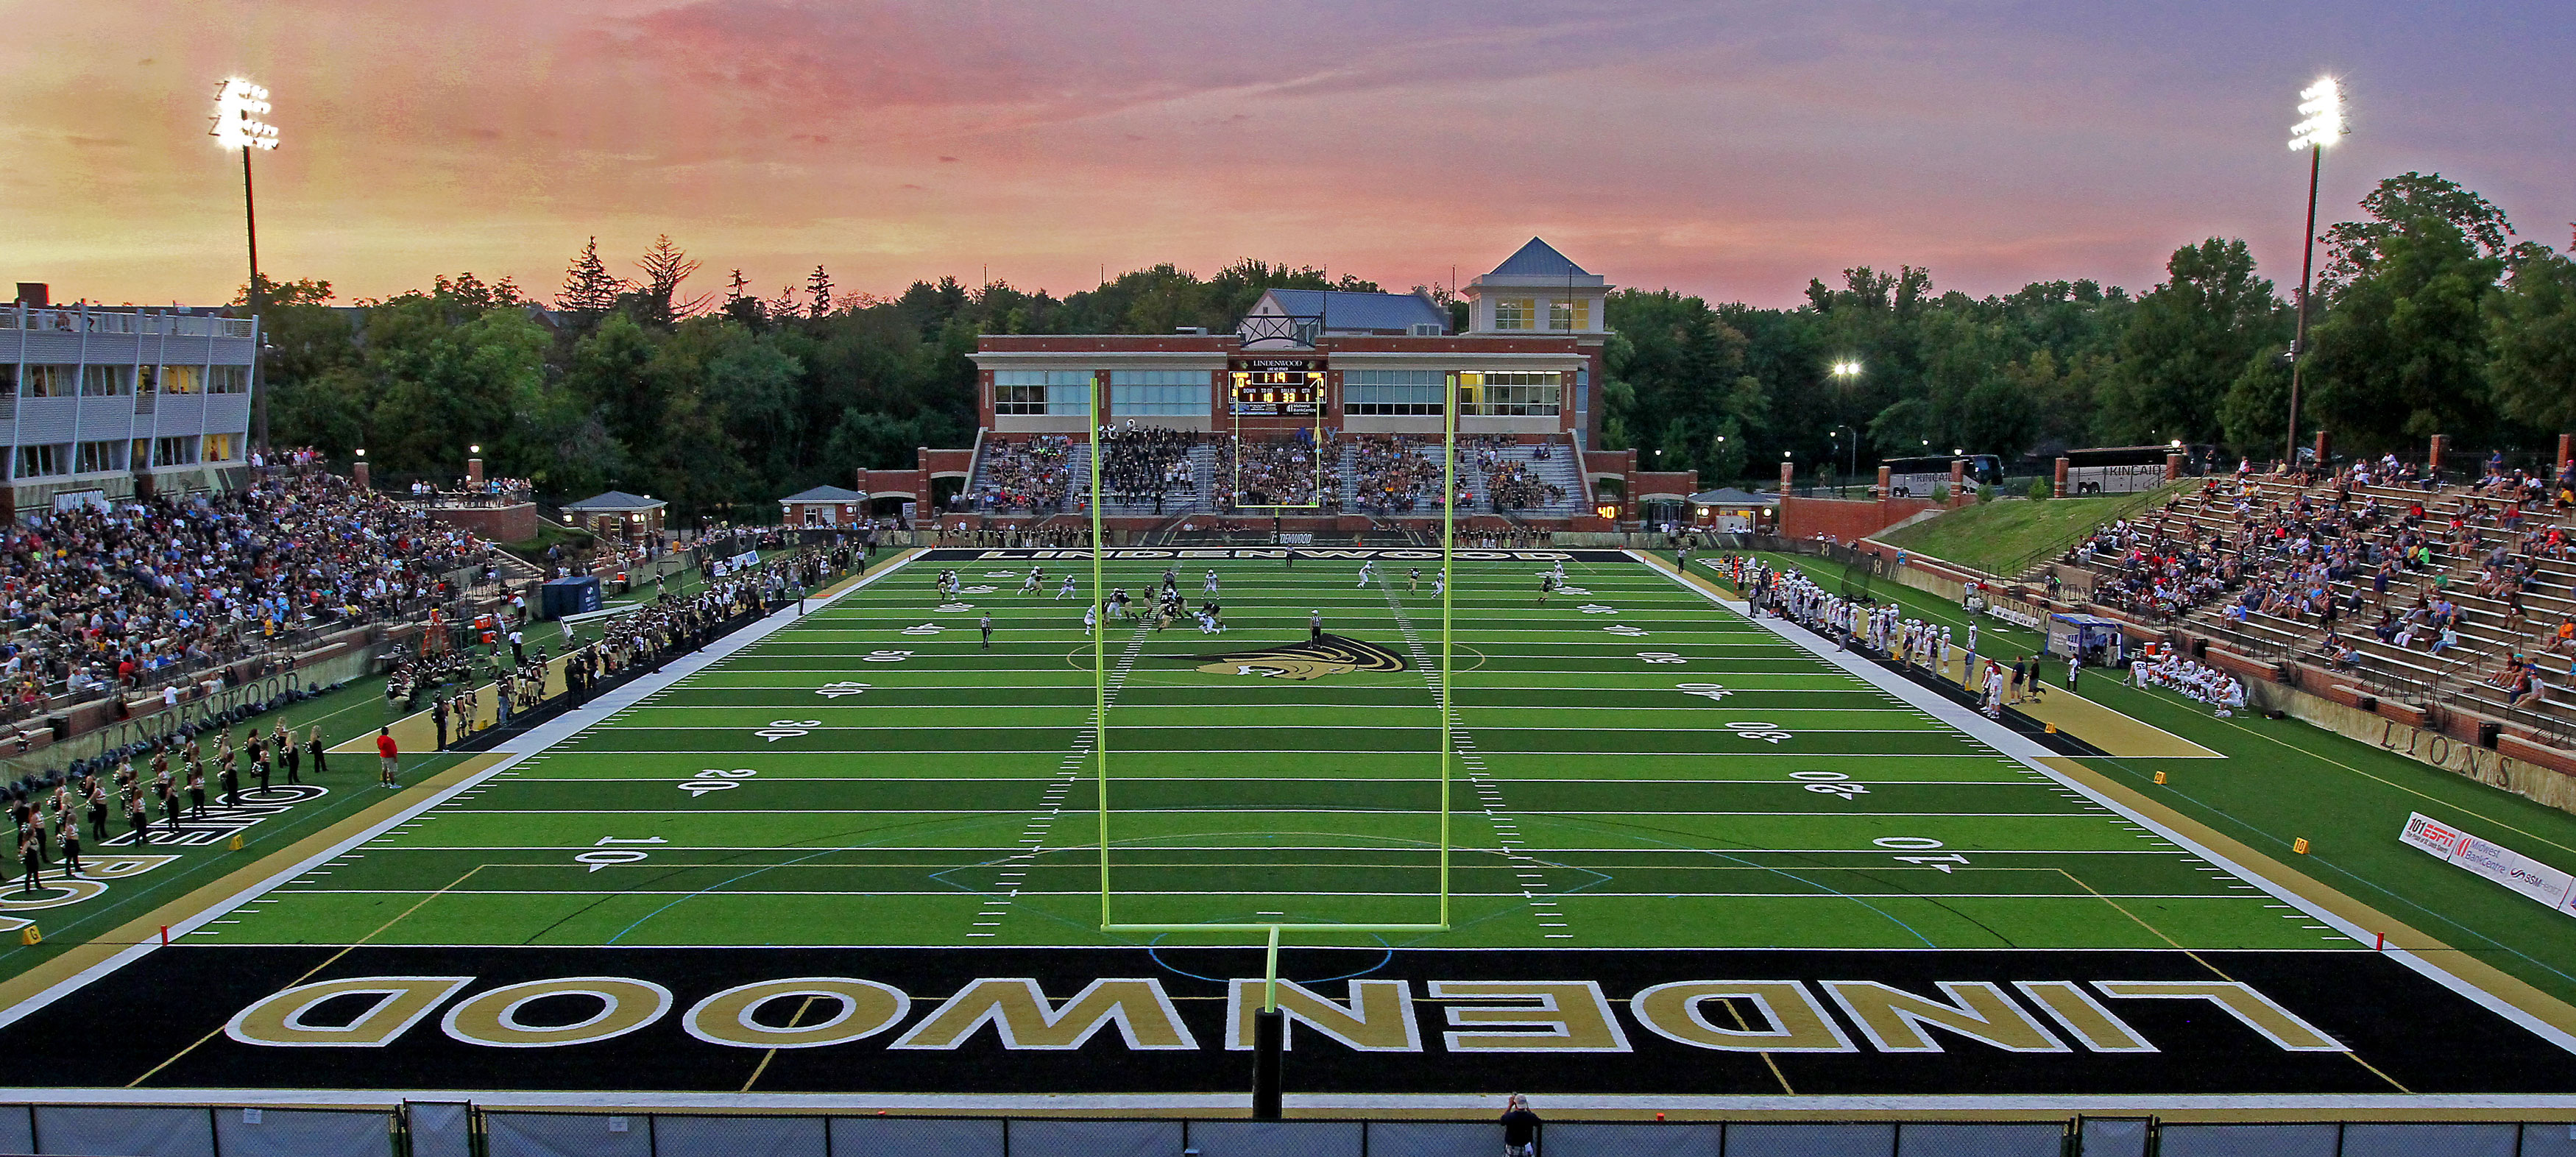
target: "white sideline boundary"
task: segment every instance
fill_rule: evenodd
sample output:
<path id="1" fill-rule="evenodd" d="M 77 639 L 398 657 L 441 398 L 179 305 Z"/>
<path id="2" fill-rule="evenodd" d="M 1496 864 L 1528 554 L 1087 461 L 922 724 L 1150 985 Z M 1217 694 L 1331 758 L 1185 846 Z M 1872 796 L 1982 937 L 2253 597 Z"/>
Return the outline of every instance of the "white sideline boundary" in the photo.
<path id="1" fill-rule="evenodd" d="M 2041 760 L 2056 754 L 1979 713 L 1886 672 L 1870 659 L 1835 647 L 1802 625 L 1793 632 L 1783 629 L 1786 619 L 1753 616 L 1747 603 L 1725 599 L 1710 590 L 1679 579 L 1678 573 L 1629 550 L 1628 555 L 1684 588 L 1767 629 L 1771 633 L 1903 700 L 2149 831 L 2319 921 L 2366 947 L 2375 934 L 2319 907 L 2266 876 L 2233 861 L 2047 765 Z M 2302 951 L 2379 952 L 2568 1052 L 2576 1053 L 2576 1036 L 2545 1022 L 2520 1007 L 2466 981 L 2413 952 L 2393 946 L 2388 948 L 2316 949 Z M 2398 1098 L 2397 1104 L 2431 1106 L 2441 1102 L 2439 1097 Z M 2565 1100 L 2547 1102 L 2564 1107 Z"/>
<path id="2" fill-rule="evenodd" d="M 509 757 L 410 806 L 320 852 L 299 861 L 219 903 L 170 926 L 168 945 L 147 941 L 129 947 L 7 1009 L 0 1009 L 1 1029 L 165 947 L 182 947 L 185 936 L 291 881 L 382 836 L 563 741 L 612 718 L 629 707 L 771 635 L 787 625 L 911 564 L 906 558 L 862 578 L 827 598 L 812 601 L 805 611 L 786 607 L 690 655 L 670 661 L 660 672 L 644 675 L 492 749 Z"/>

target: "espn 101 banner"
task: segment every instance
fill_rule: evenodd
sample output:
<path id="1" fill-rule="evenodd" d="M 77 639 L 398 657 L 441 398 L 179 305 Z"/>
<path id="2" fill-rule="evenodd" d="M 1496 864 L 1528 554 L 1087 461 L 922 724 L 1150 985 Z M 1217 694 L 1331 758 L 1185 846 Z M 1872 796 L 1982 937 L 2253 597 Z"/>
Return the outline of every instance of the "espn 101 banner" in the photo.
<path id="1" fill-rule="evenodd" d="M 2417 813 L 2411 813 L 2400 840 L 2408 844 L 2503 885 L 2562 912 L 2576 914 L 2576 876 Z"/>

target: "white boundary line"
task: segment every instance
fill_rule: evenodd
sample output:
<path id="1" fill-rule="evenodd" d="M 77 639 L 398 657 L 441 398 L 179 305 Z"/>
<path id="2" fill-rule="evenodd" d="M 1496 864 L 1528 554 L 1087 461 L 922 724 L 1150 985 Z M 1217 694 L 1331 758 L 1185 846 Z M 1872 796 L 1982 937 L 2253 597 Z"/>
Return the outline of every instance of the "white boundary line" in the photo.
<path id="1" fill-rule="evenodd" d="M 2261 874 L 2237 863 L 2041 762 L 2056 754 L 1972 710 L 1907 681 L 1889 676 L 1869 659 L 1834 647 L 1801 625 L 1794 634 L 1782 628 L 1781 618 L 1753 616 L 1745 603 L 1727 600 L 1695 584 L 1680 582 L 1683 587 L 1750 620 L 1832 664 L 1904 699 L 1965 733 L 2024 764 L 2327 925 L 2363 946 L 2372 942 L 2374 932 L 2340 918 Z M 2568 1052 L 2576 1053 L 2576 1037 L 2405 949 L 2392 946 L 2378 951 Z M 2394 1098 L 2393 1103 L 2412 1106 L 2438 1103 L 2438 1098 Z M 1674 573 L 1629 551 L 1640 563 L 1668 576 Z M 2312 950 L 2336 952 L 2373 951 L 2361 948 Z"/>
<path id="2" fill-rule="evenodd" d="M 669 662 L 662 671 L 640 677 L 493 749 L 509 758 L 409 806 L 374 825 L 263 880 L 216 905 L 171 926 L 170 946 L 178 946 L 186 935 L 322 865 L 392 831 L 537 754 L 615 716 L 618 712 L 757 642 L 805 616 L 787 607 L 690 655 Z M 164 947 L 148 940 L 130 947 L 12 1007 L 0 1010 L 1 1029 Z M 811 605 L 817 610 L 908 565 L 909 559 L 892 564 Z"/>

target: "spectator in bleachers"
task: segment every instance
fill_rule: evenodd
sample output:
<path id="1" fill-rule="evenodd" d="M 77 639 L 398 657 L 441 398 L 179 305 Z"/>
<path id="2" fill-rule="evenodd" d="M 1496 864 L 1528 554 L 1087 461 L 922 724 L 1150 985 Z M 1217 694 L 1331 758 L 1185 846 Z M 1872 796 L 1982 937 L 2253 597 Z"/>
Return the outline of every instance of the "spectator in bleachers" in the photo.
<path id="1" fill-rule="evenodd" d="M 0 652 L 15 714 L 44 706 L 52 695 L 98 695 L 117 685 L 129 689 L 277 645 L 298 630 L 415 611 L 442 594 L 448 572 L 484 565 L 492 547 L 465 531 L 443 525 L 386 495 L 358 490 L 345 478 L 300 465 L 269 470 L 245 491 L 121 503 L 34 515 L 7 531 L 0 580 L 12 629 Z"/>

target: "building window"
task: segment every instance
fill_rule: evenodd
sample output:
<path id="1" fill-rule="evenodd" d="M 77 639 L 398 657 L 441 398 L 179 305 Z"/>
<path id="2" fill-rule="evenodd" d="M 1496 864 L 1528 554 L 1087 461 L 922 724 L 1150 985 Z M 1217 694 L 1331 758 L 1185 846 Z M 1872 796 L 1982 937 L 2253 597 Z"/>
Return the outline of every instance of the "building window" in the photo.
<path id="1" fill-rule="evenodd" d="M 1442 412 L 1441 402 L 1446 372 L 1433 370 L 1360 370 L 1345 373 L 1344 412 L 1351 415 L 1436 416 Z"/>
<path id="2" fill-rule="evenodd" d="M 19 446 L 15 461 L 15 477 L 21 479 L 37 478 L 64 474 L 70 458 L 68 443 Z"/>
<path id="3" fill-rule="evenodd" d="M 197 455 L 200 448 L 200 440 L 195 437 L 180 436 L 158 438 L 154 440 L 152 465 L 157 468 L 190 465 L 198 461 Z"/>
<path id="4" fill-rule="evenodd" d="M 1111 413 L 1116 416 L 1208 416 L 1211 412 L 1211 380 L 1207 371 L 1111 370 L 1110 375 Z"/>
<path id="5" fill-rule="evenodd" d="M 19 367 L 19 394 L 29 398 L 69 397 L 75 393 L 78 366 L 53 364 L 24 364 Z"/>
<path id="6" fill-rule="evenodd" d="M 204 393 L 204 368 L 199 366 L 163 365 L 161 369 L 159 380 L 161 393 L 176 395 L 191 395 Z"/>
<path id="7" fill-rule="evenodd" d="M 1525 330 L 1533 328 L 1534 299 L 1498 299 L 1495 304 L 1495 330 Z"/>
<path id="8" fill-rule="evenodd" d="M 202 462 L 222 462 L 241 458 L 241 434 L 206 434 L 203 439 Z"/>
<path id="9" fill-rule="evenodd" d="M 1534 372 L 1512 371 L 1504 372 L 1460 373 L 1458 389 L 1462 416 L 1554 416 L 1560 413 L 1563 374 L 1555 371 Z"/>
<path id="10" fill-rule="evenodd" d="M 81 393 L 85 396 L 115 396 L 131 393 L 133 369 L 125 365 L 84 365 L 81 376 Z"/>
<path id="11" fill-rule="evenodd" d="M 994 373 L 995 413 L 1003 414 L 1088 415 L 1095 382 L 1093 372 L 1083 370 L 1061 371 L 999 370 Z"/>
<path id="12" fill-rule="evenodd" d="M 1549 302 L 1549 329 L 1556 331 L 1581 331 L 1590 329 L 1589 300 L 1571 301 L 1559 299 Z"/>
<path id="13" fill-rule="evenodd" d="M 83 442 L 78 444 L 74 472 L 84 474 L 120 471 L 124 469 L 126 444 L 119 440 Z"/>
<path id="14" fill-rule="evenodd" d="M 206 373 L 206 392 L 210 394 L 234 394 L 247 393 L 249 389 L 249 366 L 211 366 Z"/>

